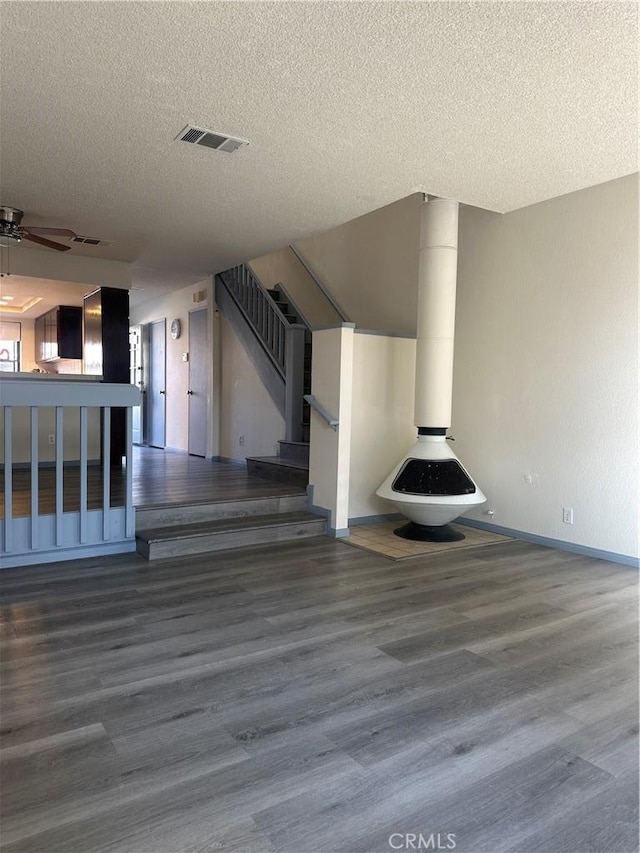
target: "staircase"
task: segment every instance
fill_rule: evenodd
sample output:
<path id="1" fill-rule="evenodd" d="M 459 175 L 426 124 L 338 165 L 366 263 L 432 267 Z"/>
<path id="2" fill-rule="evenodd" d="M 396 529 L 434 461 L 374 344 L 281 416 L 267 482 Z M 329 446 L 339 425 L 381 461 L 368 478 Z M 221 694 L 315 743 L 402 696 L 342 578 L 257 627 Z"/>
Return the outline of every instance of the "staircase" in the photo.
<path id="1" fill-rule="evenodd" d="M 246 457 L 248 475 L 281 483 L 286 483 L 303 488 L 307 486 L 309 481 L 310 406 L 303 398 L 296 408 L 297 417 L 293 432 L 298 435 L 300 440 L 295 441 L 287 440 L 279 441 L 279 452 L 277 456 L 265 457 Z M 310 394 L 311 390 L 311 369 L 312 347 L 311 330 L 287 296 L 281 283 L 267 291 L 271 299 L 290 326 L 304 327 L 304 338 L 302 395 Z"/>
<path id="2" fill-rule="evenodd" d="M 307 497 L 305 491 L 295 494 L 201 504 L 138 509 L 136 513 L 136 551 L 149 560 L 185 556 L 286 541 L 321 535 L 326 532 L 326 520 L 306 511 Z"/>
<path id="3" fill-rule="evenodd" d="M 277 284 L 274 289 L 269 289 L 268 293 L 291 325 L 303 326 L 305 330 L 304 335 L 303 387 L 303 396 L 311 393 L 312 343 L 312 335 L 308 323 L 299 313 L 285 292 L 283 284 Z M 310 406 L 303 398 L 301 424 L 302 430 L 301 441 L 296 444 L 306 444 L 306 455 L 303 451 L 300 462 L 306 460 L 307 466 L 309 457 L 308 448 L 310 437 Z M 294 458 L 286 454 L 282 454 L 282 447 L 280 455 L 284 455 L 288 458 Z"/>

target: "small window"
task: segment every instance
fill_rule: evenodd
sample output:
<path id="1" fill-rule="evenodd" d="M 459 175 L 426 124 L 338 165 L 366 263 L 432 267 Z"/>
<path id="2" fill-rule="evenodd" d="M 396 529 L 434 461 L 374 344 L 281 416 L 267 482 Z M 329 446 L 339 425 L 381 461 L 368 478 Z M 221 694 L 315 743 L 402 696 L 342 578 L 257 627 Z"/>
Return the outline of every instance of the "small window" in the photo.
<path id="1" fill-rule="evenodd" d="M 20 341 L 12 341 L 0 340 L 0 372 L 18 372 L 20 369 Z"/>
<path id="2" fill-rule="evenodd" d="M 3 322 L 0 322 L 0 372 L 18 372 L 20 369 L 20 358 L 21 324 L 18 322 Z"/>

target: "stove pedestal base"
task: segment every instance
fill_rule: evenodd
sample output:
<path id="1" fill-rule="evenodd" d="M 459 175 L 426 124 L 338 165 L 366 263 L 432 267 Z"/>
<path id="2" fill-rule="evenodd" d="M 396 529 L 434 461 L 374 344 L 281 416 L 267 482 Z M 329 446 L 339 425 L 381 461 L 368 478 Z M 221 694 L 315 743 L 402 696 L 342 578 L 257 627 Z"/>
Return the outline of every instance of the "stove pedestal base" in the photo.
<path id="1" fill-rule="evenodd" d="M 410 522 L 394 530 L 394 534 L 401 538 L 417 541 L 446 542 L 460 541 L 465 539 L 465 535 L 454 529 L 450 524 L 446 524 L 438 526 L 431 526 Z"/>

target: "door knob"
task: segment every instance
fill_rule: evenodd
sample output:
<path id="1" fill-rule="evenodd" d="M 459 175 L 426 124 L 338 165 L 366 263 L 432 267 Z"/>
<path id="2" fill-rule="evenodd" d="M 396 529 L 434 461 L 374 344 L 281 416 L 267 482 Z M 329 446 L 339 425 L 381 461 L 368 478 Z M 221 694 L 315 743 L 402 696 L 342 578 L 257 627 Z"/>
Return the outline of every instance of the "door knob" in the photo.
<path id="1" fill-rule="evenodd" d="M 165 395 L 166 391 L 165 393 L 165 390 L 161 390 L 159 393 L 162 395 Z"/>
<path id="2" fill-rule="evenodd" d="M 194 392 L 191 390 L 187 390 L 187 395 L 193 395 Z"/>

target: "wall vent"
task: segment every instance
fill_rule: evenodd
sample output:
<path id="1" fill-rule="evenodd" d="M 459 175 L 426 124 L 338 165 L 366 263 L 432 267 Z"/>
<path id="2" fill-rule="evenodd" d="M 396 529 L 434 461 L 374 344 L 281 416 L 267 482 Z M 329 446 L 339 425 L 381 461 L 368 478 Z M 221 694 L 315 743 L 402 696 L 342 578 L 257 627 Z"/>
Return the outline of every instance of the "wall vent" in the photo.
<path id="1" fill-rule="evenodd" d="M 99 239 L 78 235 L 72 238 L 72 242 L 85 244 L 95 246 L 102 245 L 105 241 Z"/>
<path id="2" fill-rule="evenodd" d="M 178 135 L 175 139 L 181 141 L 206 147 L 216 150 L 228 153 L 232 153 L 249 144 L 249 141 L 218 132 L 187 125 Z"/>

